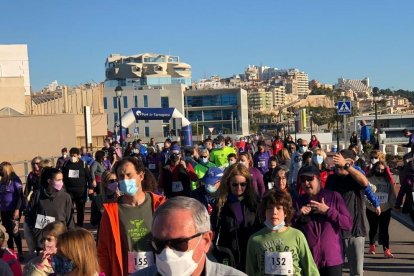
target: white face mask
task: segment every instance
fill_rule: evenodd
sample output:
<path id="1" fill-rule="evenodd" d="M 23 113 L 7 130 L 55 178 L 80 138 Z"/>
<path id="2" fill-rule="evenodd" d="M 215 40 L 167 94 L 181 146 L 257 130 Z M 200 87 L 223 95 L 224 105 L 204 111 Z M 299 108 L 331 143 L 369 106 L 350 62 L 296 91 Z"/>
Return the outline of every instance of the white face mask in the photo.
<path id="1" fill-rule="evenodd" d="M 214 185 L 206 185 L 205 188 L 208 193 L 215 193 L 217 190 L 219 188 Z"/>
<path id="2" fill-rule="evenodd" d="M 156 263 L 157 269 L 160 274 L 164 276 L 179 275 L 186 276 L 190 276 L 194 272 L 198 265 L 193 259 L 193 250 L 182 252 L 174 250 L 168 247 L 167 247 L 158 255 L 156 255 Z M 201 239 L 201 237 L 197 244 L 196 248 Z"/>
<path id="3" fill-rule="evenodd" d="M 71 161 L 72 163 L 76 163 L 78 160 L 78 158 L 76 157 L 71 157 Z"/>
<path id="4" fill-rule="evenodd" d="M 205 157 L 201 158 L 202 163 L 208 163 L 208 158 L 203 158 Z"/>
<path id="5" fill-rule="evenodd" d="M 285 226 L 285 221 L 284 221 L 279 224 L 274 226 L 274 225 L 266 220 L 265 220 L 264 224 L 271 230 L 273 231 L 277 231 L 281 229 L 281 228 Z"/>
<path id="6" fill-rule="evenodd" d="M 379 160 L 380 159 L 375 158 L 371 158 L 371 162 L 373 165 L 377 163 Z"/>

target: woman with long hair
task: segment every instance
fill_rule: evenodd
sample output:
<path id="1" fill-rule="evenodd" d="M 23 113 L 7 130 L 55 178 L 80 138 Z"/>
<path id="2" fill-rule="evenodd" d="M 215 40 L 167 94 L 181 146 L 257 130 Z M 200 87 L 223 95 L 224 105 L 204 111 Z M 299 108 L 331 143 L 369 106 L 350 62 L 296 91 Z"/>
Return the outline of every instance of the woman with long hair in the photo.
<path id="1" fill-rule="evenodd" d="M 41 166 L 42 158 L 39 156 L 35 156 L 31 161 L 31 172 L 28 174 L 24 191 L 24 195 L 27 199 L 31 193 L 39 189 L 40 181 L 40 175 L 42 167 Z"/>
<path id="2" fill-rule="evenodd" d="M 257 168 L 253 167 L 253 160 L 251 154 L 250 154 L 246 152 L 243 152 L 239 154 L 239 158 L 238 159 L 239 163 L 245 166 L 248 170 L 251 176 L 252 180 L 252 186 L 257 195 L 260 197 L 264 194 L 265 190 L 265 188 L 262 174 Z"/>
<path id="3" fill-rule="evenodd" d="M 259 229 L 260 225 L 257 214 L 257 208 L 259 199 L 254 190 L 252 183 L 253 180 L 247 167 L 242 164 L 238 163 L 227 168 L 222 178 L 220 186 L 218 190 L 218 197 L 217 204 L 212 214 L 212 229 L 216 233 L 215 244 L 221 247 L 227 248 L 231 251 L 235 261 L 235 265 L 237 269 L 244 271 L 245 265 L 247 241 L 250 236 Z"/>
<path id="4" fill-rule="evenodd" d="M 1 220 L 9 236 L 8 244 L 8 248 L 13 249 L 13 241 L 16 243 L 19 259 L 23 260 L 22 240 L 20 235 L 19 228 L 20 216 L 24 201 L 22 189 L 22 183 L 20 179 L 15 173 L 11 163 L 5 161 L 0 164 L 0 202 Z"/>
<path id="5" fill-rule="evenodd" d="M 92 234 L 84 228 L 77 228 L 76 229 L 70 230 L 62 234 L 58 237 L 57 248 L 57 253 L 52 258 L 53 271 L 58 275 L 83 276 L 92 276 L 105 275 L 100 273 L 100 269 L 97 256 L 97 251 L 95 241 Z"/>

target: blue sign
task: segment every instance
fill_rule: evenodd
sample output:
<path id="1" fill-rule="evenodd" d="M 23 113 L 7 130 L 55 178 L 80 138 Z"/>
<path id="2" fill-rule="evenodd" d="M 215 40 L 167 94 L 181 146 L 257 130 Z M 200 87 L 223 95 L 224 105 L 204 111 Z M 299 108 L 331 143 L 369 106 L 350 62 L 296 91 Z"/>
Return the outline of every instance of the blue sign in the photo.
<path id="1" fill-rule="evenodd" d="M 171 119 L 172 115 L 174 111 L 174 108 L 132 108 L 132 110 L 136 120 L 158 120 Z"/>
<path id="2" fill-rule="evenodd" d="M 351 101 L 338 101 L 337 106 L 337 110 L 339 115 L 351 115 L 352 113 L 351 105 Z"/>

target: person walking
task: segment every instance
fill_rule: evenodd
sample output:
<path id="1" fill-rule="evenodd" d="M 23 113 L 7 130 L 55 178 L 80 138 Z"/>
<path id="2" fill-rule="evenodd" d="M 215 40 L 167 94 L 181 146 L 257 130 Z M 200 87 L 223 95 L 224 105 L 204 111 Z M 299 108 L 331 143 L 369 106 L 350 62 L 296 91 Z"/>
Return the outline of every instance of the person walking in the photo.
<path id="1" fill-rule="evenodd" d="M 64 185 L 72 200 L 76 207 L 77 216 L 76 225 L 83 228 L 84 219 L 85 205 L 87 196 L 87 192 L 88 188 L 93 190 L 94 186 L 92 184 L 92 178 L 88 167 L 85 162 L 80 159 L 80 152 L 78 148 L 71 148 L 69 152 L 70 156 L 70 160 L 65 163 L 62 168 L 63 179 Z"/>
<path id="2" fill-rule="evenodd" d="M 16 174 L 10 162 L 5 161 L 0 164 L 0 210 L 2 223 L 6 229 L 9 239 L 7 243 L 9 248 L 13 250 L 15 242 L 17 248 L 19 260 L 25 259 L 23 255 L 22 240 L 19 229 L 21 210 L 24 206 L 24 198 L 22 190 L 22 183 L 20 179 Z"/>
<path id="3" fill-rule="evenodd" d="M 369 254 L 376 254 L 376 244 L 378 235 L 381 241 L 385 258 L 392 258 L 394 257 L 390 250 L 389 241 L 389 227 L 391 216 L 391 211 L 396 201 L 396 196 L 393 183 L 391 183 L 387 175 L 386 170 L 387 165 L 386 165 L 385 161 L 378 161 L 372 168 L 369 174 L 368 179 L 370 183 L 374 188 L 374 193 L 380 202 L 381 214 L 378 216 L 374 207 L 368 203 L 367 206 L 366 213 L 369 225 Z"/>

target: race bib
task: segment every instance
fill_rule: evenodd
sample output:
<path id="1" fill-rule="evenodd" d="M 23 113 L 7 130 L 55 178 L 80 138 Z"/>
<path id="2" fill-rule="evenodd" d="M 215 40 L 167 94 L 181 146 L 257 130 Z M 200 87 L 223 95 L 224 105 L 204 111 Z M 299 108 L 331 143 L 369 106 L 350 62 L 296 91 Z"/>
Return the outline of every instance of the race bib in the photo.
<path id="1" fill-rule="evenodd" d="M 273 188 L 274 186 L 274 182 L 268 182 L 268 188 L 269 190 Z"/>
<path id="2" fill-rule="evenodd" d="M 377 197 L 380 202 L 380 204 L 383 204 L 388 202 L 388 193 L 381 192 L 378 192 L 374 195 Z"/>
<path id="3" fill-rule="evenodd" d="M 128 273 L 131 273 L 130 274 L 134 272 L 155 264 L 154 260 L 154 256 L 153 252 L 128 252 Z"/>
<path id="4" fill-rule="evenodd" d="M 172 184 L 172 192 L 179 192 L 183 191 L 183 186 L 181 181 L 173 181 Z"/>
<path id="5" fill-rule="evenodd" d="M 79 178 L 79 170 L 69 170 L 68 175 L 69 178 Z"/>
<path id="6" fill-rule="evenodd" d="M 292 275 L 294 274 L 293 263 L 292 253 L 290 252 L 266 252 L 265 255 L 265 274 L 276 275 Z"/>
<path id="7" fill-rule="evenodd" d="M 151 170 L 155 170 L 156 168 L 156 164 L 148 164 L 149 169 Z"/>
<path id="8" fill-rule="evenodd" d="M 36 229 L 42 229 L 48 224 L 55 221 L 55 218 L 50 216 L 48 216 L 37 214 L 35 226 Z"/>
<path id="9" fill-rule="evenodd" d="M 264 161 L 258 161 L 258 167 L 261 168 L 266 166 L 266 162 Z"/>

